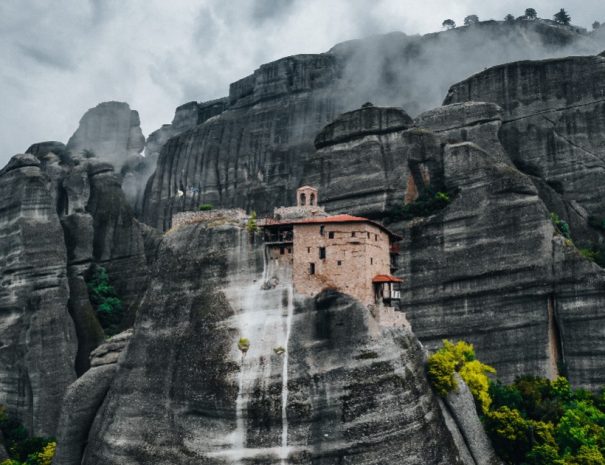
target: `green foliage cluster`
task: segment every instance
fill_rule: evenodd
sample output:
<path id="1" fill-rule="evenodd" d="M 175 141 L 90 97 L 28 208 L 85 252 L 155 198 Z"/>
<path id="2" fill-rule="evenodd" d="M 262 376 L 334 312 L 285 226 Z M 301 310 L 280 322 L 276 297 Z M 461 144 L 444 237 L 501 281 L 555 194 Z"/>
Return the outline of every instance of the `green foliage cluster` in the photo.
<path id="1" fill-rule="evenodd" d="M 248 219 L 246 226 L 248 233 L 253 234 L 258 231 L 257 220 L 257 215 L 255 211 L 252 211 Z"/>
<path id="2" fill-rule="evenodd" d="M 117 334 L 120 330 L 120 326 L 123 316 L 123 303 L 110 283 L 107 271 L 104 267 L 97 266 L 92 277 L 87 283 L 90 299 L 95 309 L 98 319 L 106 334 L 110 336 Z"/>
<path id="3" fill-rule="evenodd" d="M 507 385 L 489 380 L 487 374 L 494 373 L 494 369 L 477 361 L 472 345 L 462 341 L 455 343 L 444 341 L 443 346 L 428 359 L 428 373 L 431 384 L 442 397 L 457 387 L 453 373 L 457 371 L 468 385 L 479 407 L 486 431 L 497 453 L 506 464 L 513 465 L 605 465 L 605 388 L 597 395 L 582 389 L 573 390 L 565 377 L 558 377 L 554 381 L 534 376 L 518 377 L 513 384 Z"/>
<path id="4" fill-rule="evenodd" d="M 238 340 L 238 347 L 241 352 L 245 354 L 249 350 L 250 346 L 250 340 L 247 338 L 243 337 Z"/>
<path id="5" fill-rule="evenodd" d="M 489 392 L 492 402 L 492 408 L 485 416 L 486 429 L 498 454 L 508 464 L 544 465 L 548 464 L 561 465 L 605 465 L 603 455 L 605 451 L 605 401 L 603 394 L 596 395 L 584 390 L 572 390 L 567 379 L 560 377 L 553 381 L 533 376 L 519 377 L 511 386 L 505 386 L 499 383 L 492 383 Z"/>
<path id="6" fill-rule="evenodd" d="M 201 211 L 209 211 L 213 209 L 214 208 L 213 204 L 207 203 L 199 205 L 198 210 Z"/>
<path id="7" fill-rule="evenodd" d="M 439 395 L 444 396 L 451 391 L 457 388 L 456 379 L 454 375 L 457 371 L 468 386 L 482 412 L 488 412 L 491 402 L 488 392 L 489 386 L 488 374 L 495 374 L 495 369 L 476 360 L 473 346 L 463 341 L 453 342 L 444 339 L 443 347 L 429 357 L 427 371 L 431 383 Z"/>
<path id="8" fill-rule="evenodd" d="M 570 229 L 568 223 L 563 220 L 555 213 L 551 211 L 550 217 L 551 221 L 559 233 L 566 239 L 571 240 L 571 234 Z"/>
<path id="9" fill-rule="evenodd" d="M 564 25 L 569 25 L 571 22 L 571 18 L 567 12 L 566 12 L 562 7 L 559 12 L 554 15 L 554 21 L 558 23 Z"/>
<path id="10" fill-rule="evenodd" d="M 0 429 L 4 437 L 6 449 L 10 458 L 0 463 L 0 465 L 51 465 L 52 459 L 55 453 L 56 443 L 53 438 L 30 437 L 27 431 L 19 421 L 8 415 L 4 407 L 0 405 Z"/>
<path id="11" fill-rule="evenodd" d="M 446 207 L 451 201 L 451 194 L 443 191 L 434 192 L 430 189 L 418 196 L 414 202 L 407 204 L 399 204 L 392 207 L 386 214 L 387 219 L 391 222 L 405 220 L 410 220 L 417 217 L 424 217 L 429 216 Z"/>

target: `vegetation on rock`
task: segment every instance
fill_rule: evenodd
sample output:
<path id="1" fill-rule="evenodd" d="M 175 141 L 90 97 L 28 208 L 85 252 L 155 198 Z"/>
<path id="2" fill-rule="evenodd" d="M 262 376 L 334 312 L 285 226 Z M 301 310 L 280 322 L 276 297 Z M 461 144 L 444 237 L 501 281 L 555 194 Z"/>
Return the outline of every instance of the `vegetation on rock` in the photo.
<path id="1" fill-rule="evenodd" d="M 442 26 L 444 28 L 449 29 L 447 30 L 452 29 L 456 27 L 456 23 L 451 19 L 447 19 L 443 21 Z"/>
<path id="2" fill-rule="evenodd" d="M 250 340 L 247 338 L 241 337 L 238 342 L 238 347 L 241 352 L 245 354 L 249 350 L 250 346 Z"/>
<path id="3" fill-rule="evenodd" d="M 453 372 L 458 371 L 469 387 L 480 409 L 482 420 L 496 452 L 506 464 L 533 465 L 605 465 L 605 389 L 596 394 L 580 389 L 574 391 L 565 377 L 558 377 L 554 381 L 534 376 L 524 376 L 517 378 L 513 384 L 507 385 L 489 380 L 486 375 L 495 371 L 475 359 L 473 346 L 462 341 L 455 343 L 444 341 L 443 347 L 428 359 L 429 378 L 437 393 L 444 396 L 456 387 Z M 464 375 L 465 367 L 470 366 L 473 376 Z M 473 367 L 474 362 L 480 367 Z"/>
<path id="4" fill-rule="evenodd" d="M 551 211 L 550 217 L 553 224 L 558 232 L 565 238 L 571 240 L 571 234 L 570 229 L 568 223 L 563 220 L 555 213 Z"/>
<path id="5" fill-rule="evenodd" d="M 97 266 L 92 277 L 87 283 L 90 299 L 96 312 L 97 317 L 106 334 L 110 336 L 117 334 L 120 330 L 119 326 L 123 316 L 123 304 L 121 300 L 117 295 L 115 290 L 109 282 L 108 274 L 105 268 L 101 266 Z"/>
<path id="6" fill-rule="evenodd" d="M 562 8 L 561 8 L 559 12 L 554 15 L 554 20 L 558 23 L 564 25 L 569 25 L 571 22 L 571 18 L 567 12 Z"/>
<path id="7" fill-rule="evenodd" d="M 440 191 L 435 192 L 429 189 L 421 194 L 415 201 L 408 204 L 398 204 L 390 208 L 386 215 L 386 219 L 391 222 L 403 220 L 410 220 L 417 217 L 424 217 L 429 216 L 445 208 L 451 201 L 451 193 Z"/>
<path id="8" fill-rule="evenodd" d="M 201 211 L 209 211 L 213 209 L 213 204 L 207 203 L 199 205 L 198 210 Z"/>
<path id="9" fill-rule="evenodd" d="M 6 449 L 10 458 L 3 461 L 0 465 L 51 465 L 53 456 L 55 455 L 56 443 L 53 438 L 30 437 L 25 427 L 16 419 L 8 415 L 4 407 L 0 405 L 0 430 L 4 437 Z"/>
<path id="10" fill-rule="evenodd" d="M 457 389 L 457 383 L 454 374 L 458 373 L 468 386 L 482 411 L 488 411 L 491 401 L 488 394 L 489 384 L 488 374 L 495 374 L 495 369 L 476 360 L 473 346 L 463 341 L 455 343 L 444 339 L 442 348 L 428 358 L 428 376 L 439 395 L 445 396 L 451 391 Z"/>
<path id="11" fill-rule="evenodd" d="M 252 211 L 248 219 L 246 226 L 247 231 L 251 234 L 253 234 L 258 230 L 257 221 L 257 215 L 255 211 Z"/>

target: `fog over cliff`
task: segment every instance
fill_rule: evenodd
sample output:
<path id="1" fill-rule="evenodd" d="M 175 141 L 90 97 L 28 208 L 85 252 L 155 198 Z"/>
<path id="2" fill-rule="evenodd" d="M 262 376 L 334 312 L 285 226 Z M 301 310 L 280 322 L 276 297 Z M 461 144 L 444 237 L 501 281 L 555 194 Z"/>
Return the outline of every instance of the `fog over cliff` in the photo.
<path id="1" fill-rule="evenodd" d="M 24 151 L 32 142 L 43 140 L 66 141 L 76 128 L 81 115 L 99 102 L 110 100 L 126 101 L 140 113 L 143 130 L 146 135 L 171 119 L 175 106 L 190 100 L 202 101 L 227 95 L 229 83 L 249 74 L 261 64 L 295 53 L 320 53 L 345 40 L 401 30 L 409 35 L 429 33 L 438 30 L 443 19 L 451 18 L 461 25 L 466 14 L 477 14 L 482 20 L 501 19 L 508 13 L 520 15 L 528 5 L 534 7 L 541 17 L 550 18 L 561 5 L 568 9 L 575 24 L 589 28 L 594 19 L 605 22 L 605 4 L 599 0 L 570 0 L 556 7 L 546 0 L 530 2 L 520 1 L 491 3 L 469 0 L 454 3 L 441 0 L 430 0 L 419 3 L 399 0 L 380 0 L 369 4 L 361 0 L 336 0 L 326 3 L 319 0 L 262 0 L 235 2 L 213 0 L 170 2 L 136 0 L 128 2 L 63 0 L 53 4 L 40 0 L 7 0 L 0 4 L 0 56 L 3 66 L 0 72 L 0 99 L 4 104 L 0 120 L 0 161 L 2 165 L 15 153 Z M 402 84 L 401 96 L 388 95 L 383 97 L 404 105 L 414 100 L 410 113 L 438 104 L 451 83 L 487 66 L 520 58 L 538 58 L 552 55 L 551 51 L 537 46 L 530 50 L 522 44 L 532 43 L 531 37 L 513 38 L 505 51 L 492 40 L 483 41 L 478 29 L 467 47 L 464 41 L 445 52 L 439 40 L 423 51 L 413 65 L 393 70 Z M 417 39 L 396 35 L 367 45 L 376 49 L 369 55 L 373 61 L 359 58 L 351 65 L 354 73 L 356 64 L 367 69 L 399 52 L 402 44 L 412 46 Z M 469 58 L 469 50 L 477 43 L 484 44 L 480 54 L 491 58 L 486 64 Z M 590 45 L 577 49 L 559 50 L 558 55 L 595 52 Z M 434 80 L 425 80 L 424 74 L 436 76 Z M 515 39 L 521 45 L 515 50 Z M 443 62 L 441 69 L 433 64 Z"/>

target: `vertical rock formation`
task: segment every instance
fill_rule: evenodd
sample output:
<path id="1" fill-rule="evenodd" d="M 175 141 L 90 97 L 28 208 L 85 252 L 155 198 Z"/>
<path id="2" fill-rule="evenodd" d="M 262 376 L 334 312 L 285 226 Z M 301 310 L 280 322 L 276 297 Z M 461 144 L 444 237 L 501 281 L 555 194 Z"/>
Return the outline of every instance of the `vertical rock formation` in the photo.
<path id="1" fill-rule="evenodd" d="M 74 361 L 77 345 L 74 326 L 67 309 L 69 294 L 66 251 L 62 230 L 53 200 L 51 179 L 42 171 L 40 161 L 32 155 L 16 155 L 0 173 L 0 265 L 0 403 L 5 405 L 10 413 L 18 417 L 30 432 L 42 436 L 49 436 L 55 433 L 61 400 L 68 385 L 75 380 Z"/>
<path id="2" fill-rule="evenodd" d="M 309 463 L 344 461 L 365 464 L 381 462 L 408 464 L 449 464 L 462 463 L 423 373 L 424 354 L 414 336 L 405 329 L 380 329 L 367 309 L 343 294 L 328 291 L 311 300 L 294 300 L 290 286 L 278 269 L 266 268 L 262 277 L 262 249 L 250 247 L 248 234 L 237 227 L 221 226 L 210 230 L 202 225 L 184 225 L 164 236 L 150 287 L 115 379 L 93 424 L 82 463 L 89 465 L 139 461 L 147 464 L 204 462 L 209 463 Z M 238 349 L 239 338 L 248 338 L 249 346 L 244 354 Z M 263 286 L 264 279 L 271 278 L 272 286 Z"/>
<path id="3" fill-rule="evenodd" d="M 131 109 L 127 103 L 111 101 L 102 103 L 87 111 L 81 119 L 78 128 L 67 143 L 67 149 L 77 155 L 81 155 L 87 151 L 91 152 L 100 159 L 109 161 L 119 169 L 131 157 L 137 158 L 144 148 L 145 139 L 140 128 L 140 119 L 137 111 Z"/>
<path id="4" fill-rule="evenodd" d="M 169 228 L 172 214 L 179 211 L 196 209 L 200 203 L 210 203 L 216 206 L 231 207 L 236 206 L 263 212 L 271 211 L 274 206 L 291 204 L 301 176 L 302 162 L 313 150 L 312 141 L 319 129 L 334 118 L 342 107 L 328 85 L 335 80 L 338 70 L 334 58 L 329 55 L 297 55 L 264 65 L 252 75 L 231 85 L 228 110 L 202 124 L 171 139 L 163 146 L 156 172 L 147 185 L 142 218 L 147 224 L 163 229 Z"/>
<path id="5" fill-rule="evenodd" d="M 70 386 L 63 400 L 58 430 L 56 455 L 53 459 L 53 465 L 80 465 L 82 456 L 87 440 L 89 431 L 96 414 L 102 403 L 118 368 L 118 361 L 133 332 L 129 330 L 111 338 L 94 350 L 91 354 L 90 369 Z"/>
<path id="6" fill-rule="evenodd" d="M 451 87 L 445 100 L 446 104 L 473 100 L 496 103 L 503 108 L 503 123 L 500 138 L 507 152 L 518 168 L 524 172 L 541 178 L 567 201 L 576 201 L 590 213 L 605 218 L 605 205 L 602 201 L 605 189 L 601 181 L 605 173 L 605 58 L 589 56 L 540 61 L 515 62 L 489 69 Z"/>

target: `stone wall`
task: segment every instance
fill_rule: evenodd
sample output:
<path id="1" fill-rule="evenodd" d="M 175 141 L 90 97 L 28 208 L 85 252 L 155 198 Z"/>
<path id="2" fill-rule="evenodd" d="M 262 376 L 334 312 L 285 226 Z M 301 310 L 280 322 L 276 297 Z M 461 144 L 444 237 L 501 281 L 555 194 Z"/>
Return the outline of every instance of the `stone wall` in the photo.
<path id="1" fill-rule="evenodd" d="M 368 223 L 325 223 L 323 236 L 320 232 L 321 224 L 294 224 L 294 237 L 293 278 L 295 290 L 300 294 L 312 296 L 327 288 L 333 288 L 350 295 L 367 305 L 374 302 L 372 278 L 378 274 L 390 274 L 389 236 L 375 225 Z M 319 259 L 319 247 L 326 247 L 326 259 Z M 315 274 L 311 275 L 309 271 L 310 263 L 315 263 Z M 330 233 L 334 233 L 334 237 L 330 239 Z"/>
<path id="2" fill-rule="evenodd" d="M 297 219 L 310 217 L 315 216 L 327 216 L 324 207 L 315 205 L 313 206 L 302 206 L 280 207 L 274 209 L 274 217 L 278 219 Z"/>
<path id="3" fill-rule="evenodd" d="M 216 209 L 218 210 L 200 211 L 192 211 L 177 213 L 172 216 L 172 228 L 175 228 L 185 224 L 192 224 L 206 222 L 224 221 L 230 223 L 242 223 L 247 220 L 248 216 L 243 209 Z"/>

